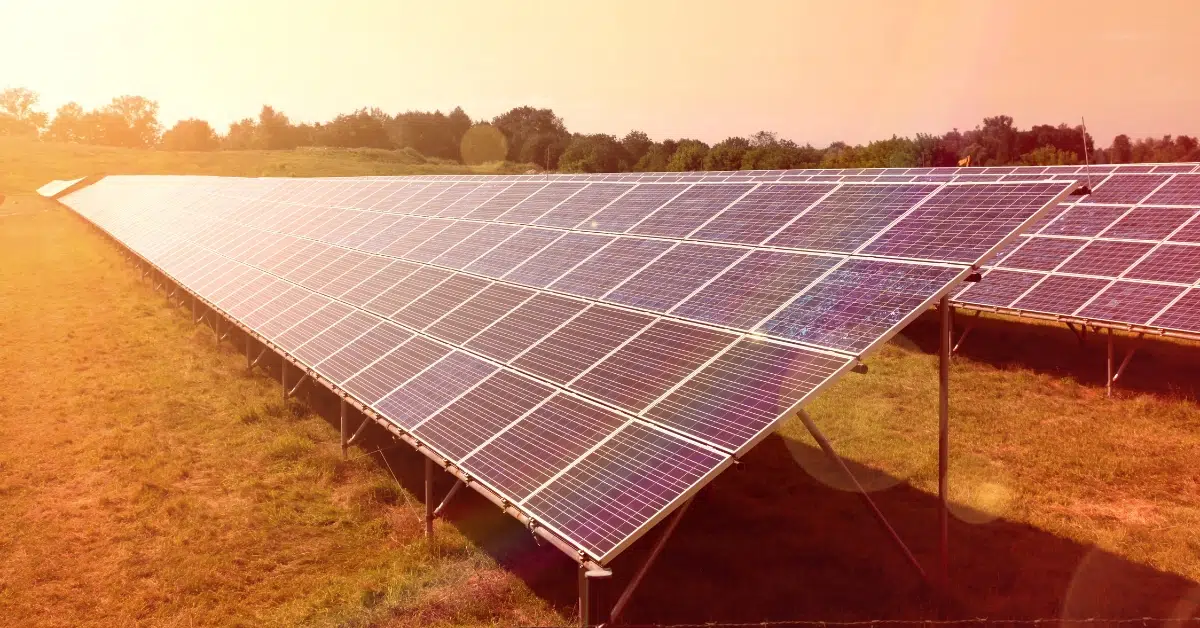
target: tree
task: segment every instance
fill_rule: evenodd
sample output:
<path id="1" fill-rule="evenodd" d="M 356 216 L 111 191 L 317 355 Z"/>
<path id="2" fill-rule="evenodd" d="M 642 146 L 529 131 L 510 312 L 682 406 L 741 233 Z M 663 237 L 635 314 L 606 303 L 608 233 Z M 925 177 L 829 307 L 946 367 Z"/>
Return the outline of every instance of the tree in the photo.
<path id="1" fill-rule="evenodd" d="M 1130 163 L 1132 156 L 1132 144 L 1129 137 L 1123 133 L 1115 136 L 1108 152 L 1108 162 L 1117 164 L 1124 163 Z"/>
<path id="2" fill-rule="evenodd" d="M 642 158 L 650 149 L 653 143 L 645 132 L 635 130 L 631 131 L 622 138 L 621 143 L 631 164 L 637 164 Z"/>
<path id="3" fill-rule="evenodd" d="M 471 127 L 464 135 L 461 142 L 461 154 L 462 162 L 468 164 L 479 164 L 504 160 L 508 152 L 507 141 L 503 133 L 490 124 L 481 123 Z"/>
<path id="4" fill-rule="evenodd" d="M 741 137 L 730 137 L 716 144 L 709 150 L 704 159 L 703 170 L 720 171 L 740 170 L 742 166 L 742 158 L 751 145 L 750 141 Z"/>
<path id="5" fill-rule="evenodd" d="M 85 113 L 81 106 L 74 102 L 68 102 L 58 108 L 53 119 L 48 126 L 44 137 L 50 140 L 64 142 L 80 142 L 85 141 L 87 133 L 83 128 Z"/>
<path id="6" fill-rule="evenodd" d="M 287 116 L 268 105 L 264 105 L 260 112 L 258 124 L 256 128 L 256 147 L 271 150 L 279 150 L 294 149 L 297 145 L 296 136 L 290 121 Z"/>
<path id="7" fill-rule="evenodd" d="M 43 112 L 34 110 L 40 98 L 37 93 L 25 88 L 8 88 L 0 91 L 0 135 L 35 135 L 47 125 L 47 115 Z"/>
<path id="8" fill-rule="evenodd" d="M 709 150 L 708 145 L 698 140 L 685 139 L 679 141 L 678 147 L 672 155 L 666 166 L 666 171 L 695 171 L 703 169 L 704 160 Z"/>
<path id="9" fill-rule="evenodd" d="M 1027 153 L 1021 156 L 1021 165 L 1072 165 L 1082 163 L 1078 155 L 1072 151 L 1065 151 L 1054 146 L 1050 145 L 1045 145 Z"/>
<path id="10" fill-rule="evenodd" d="M 667 170 L 667 165 L 674 151 L 674 141 L 669 144 L 663 142 L 652 144 L 646 152 L 635 164 L 633 170 L 641 172 L 661 172 Z"/>
<path id="11" fill-rule="evenodd" d="M 460 116 L 452 112 L 450 117 L 438 111 L 432 112 L 409 111 L 395 116 L 389 126 L 389 135 L 393 144 L 401 148 L 412 148 L 423 155 L 444 159 L 460 160 L 462 145 L 465 140 L 466 129 L 459 133 L 463 119 L 469 120 L 464 113 Z"/>
<path id="12" fill-rule="evenodd" d="M 378 110 L 369 110 L 364 108 L 349 114 L 340 114 L 330 122 L 313 128 L 309 133 L 314 136 L 314 143 L 318 145 L 347 148 L 378 148 L 383 149 L 392 148 L 393 144 L 385 125 L 391 118 Z"/>
<path id="13" fill-rule="evenodd" d="M 183 151 L 210 151 L 218 149 L 221 144 L 220 139 L 207 121 L 196 119 L 180 120 L 169 130 L 162 135 L 162 147 L 168 150 Z"/>
<path id="14" fill-rule="evenodd" d="M 628 157 L 624 147 L 614 136 L 605 134 L 594 134 L 592 135 L 576 135 L 564 151 L 559 162 L 559 170 L 563 172 L 592 173 L 625 171 L 629 169 Z"/>
<path id="15" fill-rule="evenodd" d="M 494 118 L 491 123 L 504 134 L 508 143 L 508 160 L 513 161 L 521 160 L 523 151 L 532 158 L 532 162 L 551 170 L 556 164 L 536 155 L 537 147 L 525 152 L 524 147 L 527 142 L 532 142 L 539 147 L 559 143 L 565 146 L 571 139 L 562 120 L 550 109 L 537 109 L 527 106 L 512 109 Z"/>
<path id="16" fill-rule="evenodd" d="M 157 118 L 159 103 L 140 96 L 127 95 L 114 98 L 111 103 L 101 110 L 99 118 L 103 125 L 103 142 L 109 145 L 135 147 L 151 147 L 157 144 L 162 129 Z"/>
<path id="17" fill-rule="evenodd" d="M 257 134 L 255 121 L 251 118 L 245 118 L 237 122 L 231 123 L 228 131 L 222 142 L 223 148 L 234 150 L 248 150 L 256 147 L 256 140 Z"/>

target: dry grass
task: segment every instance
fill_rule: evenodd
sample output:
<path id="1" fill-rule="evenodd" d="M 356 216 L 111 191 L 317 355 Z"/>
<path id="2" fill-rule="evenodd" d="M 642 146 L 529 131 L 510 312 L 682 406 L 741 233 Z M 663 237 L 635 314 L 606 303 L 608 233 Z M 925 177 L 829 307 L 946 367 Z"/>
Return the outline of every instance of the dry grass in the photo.
<path id="1" fill-rule="evenodd" d="M 342 462 L 335 429 L 324 419 L 280 403 L 278 385 L 263 377 L 246 377 L 243 363 L 228 345 L 217 351 L 207 328 L 191 326 L 184 311 L 174 312 L 123 263 L 115 248 L 52 203 L 26 196 L 7 199 L 0 227 L 0 441 L 0 624 L 16 626 L 387 625 L 562 623 L 562 616 L 451 526 L 439 525 L 439 551 L 431 552 L 422 536 L 423 506 L 370 457 Z"/>

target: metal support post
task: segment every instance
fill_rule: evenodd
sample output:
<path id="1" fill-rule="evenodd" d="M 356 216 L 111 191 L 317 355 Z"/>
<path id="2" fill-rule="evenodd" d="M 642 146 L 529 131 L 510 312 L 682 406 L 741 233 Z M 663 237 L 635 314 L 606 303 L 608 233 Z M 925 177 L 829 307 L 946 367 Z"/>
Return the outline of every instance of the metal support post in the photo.
<path id="1" fill-rule="evenodd" d="M 259 363 L 265 355 L 268 348 L 264 345 L 260 350 L 258 356 L 249 364 L 248 369 L 252 370 L 254 366 L 258 365 Z"/>
<path id="2" fill-rule="evenodd" d="M 944 591 L 948 589 L 949 581 L 949 557 L 948 536 L 949 514 L 948 503 L 949 413 L 948 392 L 952 326 L 952 316 L 948 296 L 943 296 L 940 303 L 941 313 L 941 321 L 939 363 L 939 497 L 940 505 L 939 512 L 941 584 Z"/>
<path id="3" fill-rule="evenodd" d="M 819 430 L 806 411 L 800 410 L 796 413 L 825 454 L 836 463 L 846 478 L 851 482 L 855 489 L 877 520 L 901 550 L 908 561 L 923 579 L 928 580 L 926 573 L 915 557 L 862 486 L 844 461 L 833 449 L 826 437 Z"/>
<path id="4" fill-rule="evenodd" d="M 447 494 L 433 512 L 433 516 L 435 519 L 443 516 L 444 511 L 448 506 L 452 499 L 463 486 L 465 486 L 465 482 L 460 478 L 452 487 Z"/>
<path id="5" fill-rule="evenodd" d="M 1107 357 L 1106 396 L 1112 397 L 1112 385 L 1114 378 L 1114 369 L 1113 365 L 1114 359 L 1114 349 L 1112 329 L 1108 327 L 1107 332 Z"/>
<path id="6" fill-rule="evenodd" d="M 348 404 L 344 398 L 340 400 L 340 436 L 342 456 L 344 460 L 347 458 L 348 440 Z M 246 356 L 249 358 L 249 351 Z"/>
<path id="7" fill-rule="evenodd" d="M 433 501 L 433 460 L 425 456 L 425 535 L 427 539 L 432 540 L 433 536 L 433 527 L 435 507 Z"/>
<path id="8" fill-rule="evenodd" d="M 215 344 L 219 346 L 222 338 L 220 330 L 220 319 L 214 312 L 213 319 L 213 324 L 214 336 Z"/>
<path id="9" fill-rule="evenodd" d="M 282 398 L 285 403 L 288 397 L 287 374 L 287 363 L 286 359 L 281 359 L 281 382 Z"/>
<path id="10" fill-rule="evenodd" d="M 363 434 L 367 426 L 373 421 L 368 417 L 364 416 L 363 421 L 351 437 L 346 442 L 347 447 L 355 443 L 362 433 Z"/>
<path id="11" fill-rule="evenodd" d="M 622 593 L 612 608 L 609 617 L 609 622 L 617 622 L 626 605 L 639 584 L 660 553 L 691 504 L 693 500 L 689 498 L 676 512 L 673 518 L 661 535 L 651 552 Z"/>
<path id="12" fill-rule="evenodd" d="M 1078 328 L 1071 322 L 1065 322 L 1066 326 L 1071 330 L 1076 337 L 1081 348 L 1086 345 L 1087 331 L 1088 331 L 1086 325 L 1081 324 Z"/>
<path id="13" fill-rule="evenodd" d="M 1117 381 L 1132 358 L 1137 350 L 1137 346 L 1131 347 L 1114 374 L 1110 380 L 1114 383 Z M 1140 332 L 1137 336 L 1137 340 L 1140 340 L 1145 334 Z"/>
<path id="14" fill-rule="evenodd" d="M 603 625 L 609 623 L 598 616 L 600 612 L 600 590 L 602 580 L 611 576 L 611 571 L 593 569 L 581 564 L 579 568 L 579 599 L 580 625 L 584 628 Z"/>

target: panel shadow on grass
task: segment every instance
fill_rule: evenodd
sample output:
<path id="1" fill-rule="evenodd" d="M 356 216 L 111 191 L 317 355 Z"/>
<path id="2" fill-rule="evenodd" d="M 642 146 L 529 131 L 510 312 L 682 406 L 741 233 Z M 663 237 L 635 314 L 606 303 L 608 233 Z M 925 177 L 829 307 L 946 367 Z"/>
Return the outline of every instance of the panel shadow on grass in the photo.
<path id="1" fill-rule="evenodd" d="M 919 578 L 864 506 L 859 496 L 843 489 L 812 462 L 825 460 L 819 449 L 807 443 L 772 435 L 699 494 L 621 617 L 628 624 L 659 624 L 809 620 L 938 619 L 938 598 Z M 950 529 L 952 593 L 943 618 L 1185 617 L 1195 613 L 1200 590 L 1196 583 L 1015 521 L 966 515 L 962 519 L 988 521 L 974 524 L 952 516 Z M 536 543 L 528 530 L 473 491 L 461 491 L 446 513 L 447 521 L 566 617 L 572 617 L 577 599 L 575 565 L 554 548 Z M 936 496 L 916 489 L 901 480 L 847 460 L 856 475 L 874 490 L 872 497 L 932 576 L 938 563 Z M 375 456 L 381 466 L 390 467 L 406 490 L 423 498 L 423 457 L 404 445 L 392 448 L 390 436 L 375 427 L 351 455 L 388 448 Z M 664 526 L 659 526 L 613 562 L 614 578 L 603 590 L 603 605 L 610 606 L 648 554 Z M 311 405 L 337 428 L 337 402 L 331 395 L 313 393 Z M 436 474 L 435 500 L 454 484 L 451 475 Z M 819 482 L 806 468 L 827 480 Z"/>

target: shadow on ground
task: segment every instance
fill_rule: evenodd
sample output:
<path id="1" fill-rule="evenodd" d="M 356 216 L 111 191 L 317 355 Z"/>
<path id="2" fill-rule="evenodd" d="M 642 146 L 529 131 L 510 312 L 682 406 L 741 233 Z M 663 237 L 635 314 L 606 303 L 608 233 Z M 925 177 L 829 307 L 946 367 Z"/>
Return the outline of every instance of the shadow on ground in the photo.
<path id="1" fill-rule="evenodd" d="M 966 326 L 973 327 L 955 356 L 999 367 L 1019 367 L 1058 377 L 1069 377 L 1081 384 L 1104 388 L 1106 375 L 1107 334 L 1088 332 L 1083 343 L 1063 324 L 1047 324 L 1012 318 L 985 316 L 976 317 L 973 313 L 956 312 L 954 339 L 956 343 Z M 1145 393 L 1181 396 L 1194 399 L 1200 396 L 1200 346 L 1187 341 L 1150 337 L 1139 340 L 1131 334 L 1119 332 L 1114 335 L 1114 368 L 1118 368 L 1130 348 L 1136 348 L 1136 352 L 1114 387 L 1118 394 Z M 939 324 L 936 316 L 928 313 L 907 327 L 903 334 L 923 351 L 934 354 L 937 350 Z"/>
<path id="2" fill-rule="evenodd" d="M 630 624 L 660 624 L 805 620 L 846 621 L 878 619 L 1065 618 L 1190 617 L 1200 603 L 1199 584 L 1054 535 L 1024 524 L 1001 519 L 978 525 L 950 519 L 952 595 L 940 611 L 938 599 L 898 551 L 855 494 L 832 488 L 810 476 L 795 458 L 821 459 L 820 451 L 809 444 L 772 436 L 701 492 L 632 599 L 622 619 Z M 575 565 L 552 547 L 538 544 L 524 527 L 472 491 L 461 491 L 446 516 L 462 532 L 566 616 L 572 616 L 577 600 Z M 938 570 L 937 497 L 850 462 L 856 473 L 877 486 L 893 486 L 872 495 L 931 576 Z M 423 497 L 423 457 L 402 444 L 395 447 L 386 431 L 371 425 L 358 451 L 386 450 L 374 456 L 383 468 L 390 467 L 407 490 Z M 662 525 L 613 562 L 614 578 L 604 591 L 604 605 L 611 605 L 654 545 Z M 337 429 L 338 401 L 330 393 L 313 389 L 309 404 Z M 450 475 L 438 472 L 435 492 L 439 500 L 454 482 Z"/>

